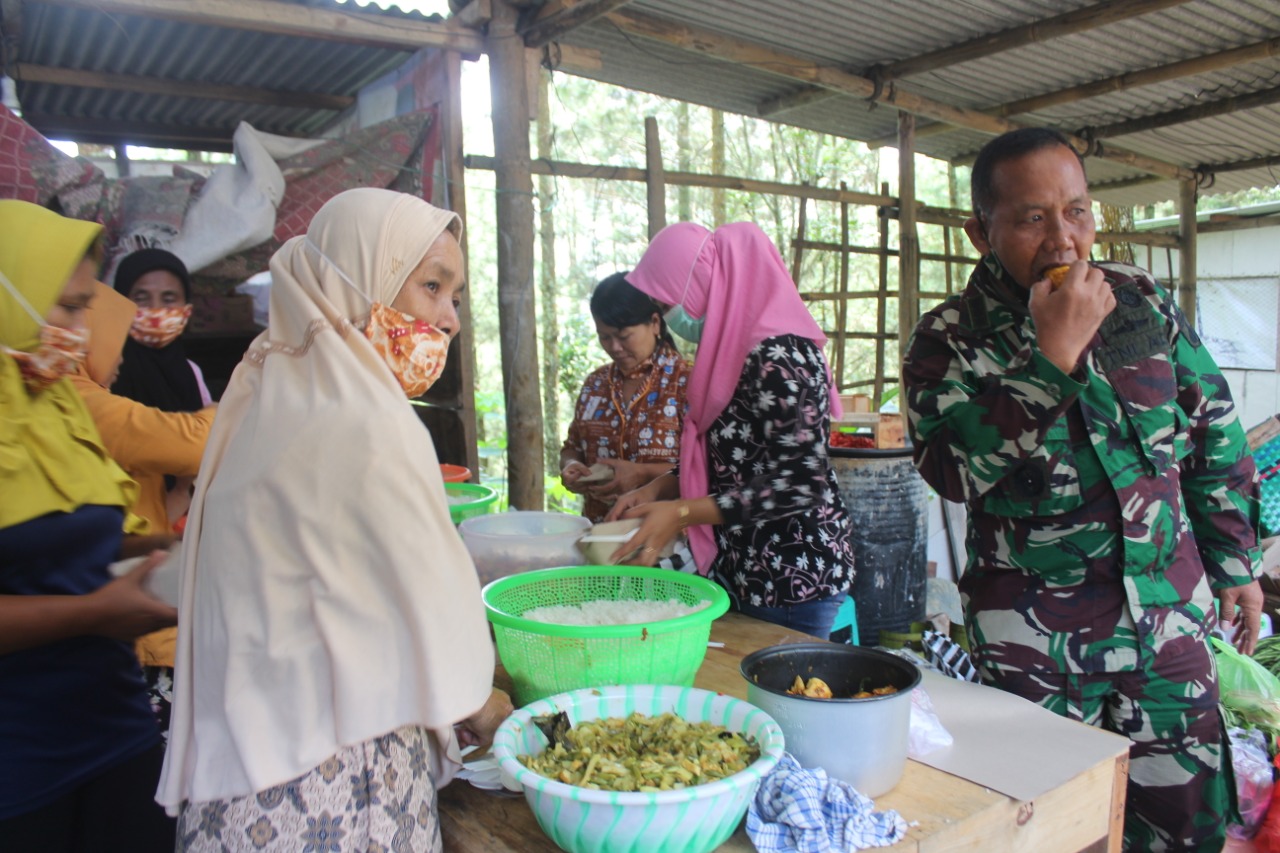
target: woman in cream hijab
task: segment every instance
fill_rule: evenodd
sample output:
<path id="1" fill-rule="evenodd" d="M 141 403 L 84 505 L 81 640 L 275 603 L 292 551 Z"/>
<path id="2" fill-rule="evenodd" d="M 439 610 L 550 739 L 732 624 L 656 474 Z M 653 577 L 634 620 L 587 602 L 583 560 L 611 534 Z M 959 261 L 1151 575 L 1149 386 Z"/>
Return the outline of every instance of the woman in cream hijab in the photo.
<path id="1" fill-rule="evenodd" d="M 458 739 L 486 742 L 511 708 L 505 694 L 490 688 L 495 661 L 473 565 L 451 523 L 432 440 L 405 400 L 423 393 L 442 368 L 449 341 L 458 330 L 457 304 L 464 282 L 457 216 L 406 194 L 359 188 L 334 197 L 317 213 L 306 235 L 291 239 L 273 256 L 270 328 L 254 342 L 223 395 L 199 474 L 183 547 L 179 634 L 170 742 L 157 799 L 179 817 L 178 850 L 392 849 L 440 850 L 435 793 L 457 767 Z"/>

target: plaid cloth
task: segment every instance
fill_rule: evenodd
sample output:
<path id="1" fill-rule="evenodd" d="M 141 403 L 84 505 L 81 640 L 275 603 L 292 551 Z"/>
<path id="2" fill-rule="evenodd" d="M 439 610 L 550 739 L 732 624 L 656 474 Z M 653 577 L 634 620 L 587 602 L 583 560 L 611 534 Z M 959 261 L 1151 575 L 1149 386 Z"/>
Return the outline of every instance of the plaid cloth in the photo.
<path id="1" fill-rule="evenodd" d="M 778 765 L 762 782 L 748 810 L 747 821 L 748 836 L 760 853 L 835 853 L 891 845 L 903 838 L 907 830 L 906 821 L 895 811 L 874 812 L 874 802 L 846 782 L 830 779 L 822 768 L 803 769 L 790 753 L 785 753 Z"/>

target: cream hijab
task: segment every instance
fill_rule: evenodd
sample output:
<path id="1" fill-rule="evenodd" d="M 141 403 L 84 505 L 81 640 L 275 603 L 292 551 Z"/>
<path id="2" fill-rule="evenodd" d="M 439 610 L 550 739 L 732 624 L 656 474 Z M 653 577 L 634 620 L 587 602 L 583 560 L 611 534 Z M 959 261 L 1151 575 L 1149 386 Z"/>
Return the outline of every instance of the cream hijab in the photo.
<path id="1" fill-rule="evenodd" d="M 270 324 L 237 368 L 219 407 L 200 469 L 183 546 L 179 631 L 170 742 L 157 798 L 173 814 L 182 803 L 249 795 L 307 773 L 337 751 L 409 724 L 427 727 L 457 756 L 451 725 L 479 710 L 490 693 L 494 658 L 475 569 L 451 522 L 433 443 L 389 369 L 359 330 L 373 300 L 389 305 L 436 236 L 460 227 L 456 216 L 408 195 L 377 189 L 356 189 L 337 195 L 316 214 L 306 236 L 290 239 L 273 257 Z"/>

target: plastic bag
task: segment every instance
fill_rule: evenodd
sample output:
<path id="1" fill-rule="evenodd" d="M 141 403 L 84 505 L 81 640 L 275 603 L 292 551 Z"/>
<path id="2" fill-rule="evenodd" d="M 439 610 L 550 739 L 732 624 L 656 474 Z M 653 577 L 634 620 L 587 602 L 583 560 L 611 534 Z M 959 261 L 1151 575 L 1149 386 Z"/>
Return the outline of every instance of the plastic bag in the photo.
<path id="1" fill-rule="evenodd" d="M 1210 642 L 1216 654 L 1221 705 L 1236 715 L 1245 723 L 1262 728 L 1271 734 L 1280 733 L 1280 679 L 1250 657 L 1243 655 L 1232 646 L 1215 637 L 1209 637 Z"/>
<path id="2" fill-rule="evenodd" d="M 1252 839 L 1258 831 L 1267 813 L 1273 794 L 1273 767 L 1268 752 L 1266 735 L 1260 729 L 1245 729 L 1234 727 L 1227 730 L 1230 743 L 1230 751 L 1235 778 L 1238 808 L 1242 823 L 1228 823 L 1227 833 L 1230 837 L 1240 840 Z"/>
<path id="3" fill-rule="evenodd" d="M 912 690 L 908 748 L 908 754 L 913 758 L 917 758 L 952 744 L 954 739 L 938 718 L 928 695 L 923 687 L 917 687 Z"/>

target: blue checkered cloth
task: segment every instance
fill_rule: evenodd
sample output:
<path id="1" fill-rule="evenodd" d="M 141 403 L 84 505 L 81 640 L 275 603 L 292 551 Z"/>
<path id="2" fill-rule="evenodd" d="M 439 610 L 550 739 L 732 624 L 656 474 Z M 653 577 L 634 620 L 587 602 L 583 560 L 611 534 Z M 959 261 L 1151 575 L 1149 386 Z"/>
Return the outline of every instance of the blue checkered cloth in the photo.
<path id="1" fill-rule="evenodd" d="M 895 811 L 874 812 L 874 802 L 846 782 L 830 779 L 822 768 L 804 769 L 790 753 L 785 753 L 777 766 L 762 782 L 748 810 L 747 819 L 748 836 L 760 853 L 838 853 L 873 847 L 889 846 L 902 839 L 907 831 L 906 821 Z"/>

